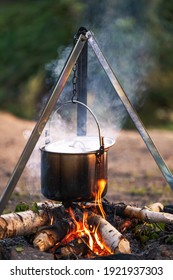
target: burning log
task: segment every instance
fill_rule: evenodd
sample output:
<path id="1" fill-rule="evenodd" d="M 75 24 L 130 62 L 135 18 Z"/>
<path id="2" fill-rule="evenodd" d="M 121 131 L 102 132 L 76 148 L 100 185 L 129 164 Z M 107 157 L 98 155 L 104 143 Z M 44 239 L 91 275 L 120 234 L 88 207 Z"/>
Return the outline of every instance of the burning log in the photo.
<path id="1" fill-rule="evenodd" d="M 103 247 L 105 247 L 110 254 L 113 254 L 117 252 L 129 254 L 130 252 L 130 248 L 129 241 L 125 238 L 124 238 L 122 234 L 117 230 L 107 221 L 100 216 L 92 213 L 89 217 L 88 215 L 87 223 L 88 221 L 89 228 L 94 228 L 99 238 L 100 242 L 100 245 L 101 243 Z"/>
<path id="2" fill-rule="evenodd" d="M 63 252 L 62 255 L 69 257 L 77 258 L 83 255 L 83 250 L 91 257 L 96 255 L 105 256 L 114 255 L 118 253 L 126 255 L 131 254 L 129 241 L 124 237 L 122 228 L 118 225 L 120 232 L 109 222 L 104 218 L 98 214 L 97 207 L 93 203 L 83 204 L 78 203 L 76 204 L 66 205 L 44 202 L 46 203 L 38 203 L 38 211 L 26 210 L 28 211 L 7 214 L 0 216 L 0 239 L 21 235 L 25 236 L 35 233 L 33 244 L 34 246 L 41 251 L 48 251 L 52 253 L 57 254 L 57 258 L 61 258 L 59 252 Z M 129 222 L 133 223 L 133 219 L 151 222 L 173 223 L 173 215 L 162 211 L 165 209 L 161 203 L 157 203 L 141 208 L 123 204 L 112 205 L 113 215 L 124 217 L 128 217 Z M 77 241 L 77 246 L 72 245 L 76 240 L 81 240 L 81 245 Z M 109 209 L 110 204 L 105 203 L 103 207 Z M 80 253 L 80 247 L 83 248 Z"/>
<path id="3" fill-rule="evenodd" d="M 59 246 L 58 247 L 55 251 L 54 255 L 55 259 L 78 259 L 82 257 L 87 255 L 89 251 L 89 249 L 86 243 L 87 243 L 87 239 L 85 242 L 85 238 L 78 238 L 73 240 L 66 245 L 63 244 Z"/>
<path id="4" fill-rule="evenodd" d="M 125 239 L 122 234 L 113 227 L 110 223 L 100 216 L 93 213 L 89 214 L 85 211 L 85 220 L 82 220 L 81 212 L 79 215 L 79 208 L 76 215 L 80 216 L 80 222 L 78 216 L 78 223 L 73 212 L 73 217 L 74 222 L 72 223 L 71 219 L 59 222 L 49 227 L 44 228 L 38 233 L 33 242 L 34 246 L 38 248 L 38 249 L 42 251 L 46 251 L 52 248 L 57 243 L 61 241 L 67 235 L 73 234 L 75 232 L 79 232 L 79 236 L 83 236 L 84 234 L 88 234 L 90 241 L 92 233 L 95 239 L 100 247 L 101 249 L 105 249 L 109 254 L 113 254 L 116 252 L 126 253 L 130 253 L 130 246 L 128 240 Z M 91 243 L 90 245 L 88 241 L 88 246 L 90 246 L 91 250 L 93 249 Z"/>
<path id="5" fill-rule="evenodd" d="M 57 222 L 57 223 L 50 226 L 44 227 L 39 231 L 33 241 L 33 245 L 41 251 L 46 251 L 53 247 L 57 243 L 61 241 L 66 235 L 75 230 L 76 227 L 75 227 L 74 223 L 70 220 L 64 220 Z"/>

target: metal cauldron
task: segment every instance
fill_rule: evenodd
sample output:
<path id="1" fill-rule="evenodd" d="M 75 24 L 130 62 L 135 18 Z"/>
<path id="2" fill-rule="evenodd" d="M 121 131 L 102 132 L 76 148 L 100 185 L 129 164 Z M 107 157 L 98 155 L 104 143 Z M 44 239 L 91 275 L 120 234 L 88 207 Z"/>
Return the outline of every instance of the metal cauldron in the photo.
<path id="1" fill-rule="evenodd" d="M 107 184 L 108 176 L 107 172 L 108 166 L 108 151 L 115 141 L 111 138 L 105 138 L 101 137 L 99 124 L 95 116 L 88 106 L 78 101 L 72 101 L 86 107 L 94 117 L 98 127 L 99 137 L 79 136 L 72 139 L 50 143 L 41 147 L 41 191 L 44 196 L 49 199 L 59 201 L 86 201 L 93 200 L 98 190 L 98 184 L 99 180 L 105 180 L 105 188 L 102 194 L 103 197 L 107 191 Z"/>

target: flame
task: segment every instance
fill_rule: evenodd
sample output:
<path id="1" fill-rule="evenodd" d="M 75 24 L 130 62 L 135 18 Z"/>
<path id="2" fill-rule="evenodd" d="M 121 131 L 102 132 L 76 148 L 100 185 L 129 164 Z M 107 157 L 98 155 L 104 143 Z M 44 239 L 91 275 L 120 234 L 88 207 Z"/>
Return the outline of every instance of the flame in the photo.
<path id="1" fill-rule="evenodd" d="M 96 194 L 95 195 L 95 205 L 98 205 L 102 216 L 104 219 L 106 215 L 105 216 L 105 212 L 103 208 L 102 201 L 102 195 L 104 190 L 106 186 L 106 181 L 105 179 L 102 179 L 98 180 L 98 190 Z"/>
<path id="2" fill-rule="evenodd" d="M 65 237 L 65 242 L 67 242 L 67 243 L 76 238 L 80 238 L 87 237 L 87 245 L 90 249 L 92 251 L 96 254 L 103 255 L 104 253 L 104 255 L 108 254 L 108 253 L 104 247 L 104 245 L 99 238 L 97 231 L 99 224 L 95 227 L 88 228 L 88 224 L 87 222 L 88 216 L 88 212 L 84 211 L 83 214 L 82 221 L 77 221 L 77 220 L 73 211 L 71 207 L 68 210 L 69 213 L 72 218 L 74 223 L 76 227 L 74 232 L 70 233 L 69 235 Z"/>
<path id="3" fill-rule="evenodd" d="M 75 217 L 75 216 L 71 207 L 68 209 L 68 211 L 72 218 L 76 226 L 76 232 L 80 232 L 82 227 L 81 222 L 78 222 Z"/>
<path id="4" fill-rule="evenodd" d="M 85 225 L 85 221 L 87 220 L 88 214 L 87 212 L 84 212 L 83 217 L 83 227 L 84 231 L 87 235 L 89 239 L 89 240 L 88 244 L 90 249 L 93 250 L 94 244 L 90 231 Z"/>
<path id="5" fill-rule="evenodd" d="M 104 246 L 101 242 L 98 235 L 97 230 L 99 226 L 99 224 L 98 224 L 94 231 L 94 236 L 97 243 L 100 248 L 103 249 L 104 247 Z"/>
<path id="6" fill-rule="evenodd" d="M 83 204 L 82 207 L 83 211 L 79 213 L 79 219 L 77 218 L 77 214 L 70 206 L 66 211 L 68 212 L 72 219 L 75 226 L 75 230 L 66 235 L 64 239 L 61 242 L 61 244 L 67 243 L 77 238 L 82 238 L 82 239 L 93 252 L 98 255 L 105 255 L 109 254 L 108 250 L 105 248 L 104 243 L 100 240 L 98 232 L 99 224 L 96 226 L 89 225 L 91 226 L 89 226 L 87 221 L 90 214 L 86 211 L 85 212 L 85 207 Z M 98 184 L 97 193 L 94 193 L 95 201 L 94 200 L 96 209 L 99 206 L 100 211 L 103 218 L 106 216 L 103 208 L 102 201 L 102 195 L 106 185 L 106 180 L 102 179 L 100 179 L 99 181 L 98 179 Z M 55 244 L 59 246 L 59 243 Z"/>
<path id="7" fill-rule="evenodd" d="M 50 225 L 53 225 L 54 221 L 54 217 L 52 216 L 50 220 Z"/>
<path id="8" fill-rule="evenodd" d="M 93 250 L 93 241 L 90 230 L 87 228 L 86 223 L 88 215 L 88 213 L 86 212 L 83 213 L 83 218 L 81 223 L 81 221 L 77 221 L 73 212 L 72 208 L 70 206 L 69 211 L 69 213 L 71 216 L 76 226 L 76 230 L 75 233 L 70 233 L 74 235 L 74 234 L 78 236 L 78 237 L 82 237 L 86 235 L 88 238 L 88 245 L 91 250 Z"/>

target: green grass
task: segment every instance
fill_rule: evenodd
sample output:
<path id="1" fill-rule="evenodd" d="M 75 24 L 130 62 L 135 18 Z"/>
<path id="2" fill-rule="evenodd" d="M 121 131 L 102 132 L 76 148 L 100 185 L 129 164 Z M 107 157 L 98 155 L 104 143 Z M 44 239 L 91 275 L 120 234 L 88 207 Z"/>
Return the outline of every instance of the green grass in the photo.
<path id="1" fill-rule="evenodd" d="M 128 189 L 128 193 L 133 196 L 142 196 L 148 193 L 147 192 L 147 191 L 145 187 L 139 187 L 141 188 L 133 186 Z"/>

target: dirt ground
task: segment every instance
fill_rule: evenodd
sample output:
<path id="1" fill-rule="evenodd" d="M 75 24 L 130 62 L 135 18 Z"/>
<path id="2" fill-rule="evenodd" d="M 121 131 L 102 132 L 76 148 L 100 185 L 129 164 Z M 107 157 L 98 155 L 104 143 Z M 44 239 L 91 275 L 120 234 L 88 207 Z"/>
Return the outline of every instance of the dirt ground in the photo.
<path id="1" fill-rule="evenodd" d="M 106 199 L 113 202 L 121 202 L 133 204 L 141 206 L 146 205 L 152 202 L 160 202 L 164 204 L 173 204 L 173 192 L 168 185 L 164 178 L 137 131 L 128 131 L 122 130 L 113 147 L 111 147 L 108 153 L 108 171 L 109 181 Z M 1 130 L 0 137 L 0 195 L 3 192 L 27 141 L 29 135 L 34 127 L 35 123 L 17 118 L 6 112 L 0 112 L 0 126 Z M 6 207 L 6 211 L 13 210 L 16 204 L 21 201 L 29 202 L 45 200 L 41 193 L 39 175 L 39 153 L 31 155 L 31 159 L 14 190 Z M 170 169 L 173 170 L 173 154 L 172 150 L 173 144 L 173 132 L 160 130 L 149 130 L 149 133 L 165 161 Z"/>

